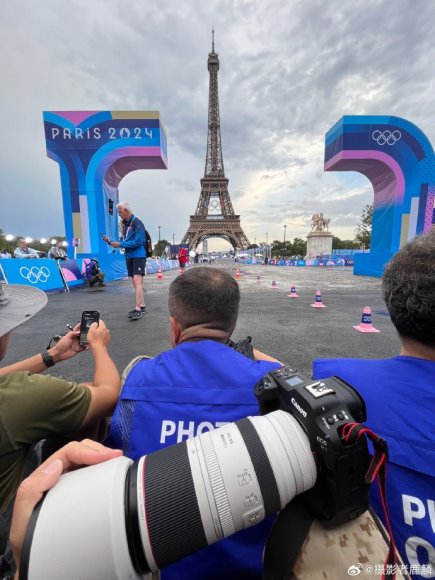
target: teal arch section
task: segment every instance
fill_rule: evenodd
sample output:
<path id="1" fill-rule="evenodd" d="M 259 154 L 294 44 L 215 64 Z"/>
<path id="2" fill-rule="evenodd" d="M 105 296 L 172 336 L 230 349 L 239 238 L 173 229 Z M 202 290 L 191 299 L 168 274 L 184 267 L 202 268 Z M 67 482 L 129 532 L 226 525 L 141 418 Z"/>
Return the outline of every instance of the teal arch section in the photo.
<path id="1" fill-rule="evenodd" d="M 372 184 L 374 193 L 374 204 L 372 234 L 370 252 L 355 255 L 354 274 L 373 276 L 381 276 L 386 264 L 397 251 L 409 240 L 430 230 L 435 224 L 434 202 L 435 198 L 435 157 L 433 148 L 427 137 L 417 126 L 402 118 L 390 116 L 343 116 L 325 135 L 325 171 L 356 171 L 366 176 Z"/>
<path id="2" fill-rule="evenodd" d="M 69 256 L 73 257 L 73 245 L 77 244 L 77 256 L 109 254 L 112 250 L 101 238 L 100 233 L 105 233 L 112 239 L 118 240 L 118 223 L 116 205 L 119 201 L 118 186 L 124 176 L 137 169 L 167 169 L 167 143 L 166 130 L 157 111 L 45 111 L 43 117 L 47 155 L 59 164 L 60 171 L 65 228 Z"/>

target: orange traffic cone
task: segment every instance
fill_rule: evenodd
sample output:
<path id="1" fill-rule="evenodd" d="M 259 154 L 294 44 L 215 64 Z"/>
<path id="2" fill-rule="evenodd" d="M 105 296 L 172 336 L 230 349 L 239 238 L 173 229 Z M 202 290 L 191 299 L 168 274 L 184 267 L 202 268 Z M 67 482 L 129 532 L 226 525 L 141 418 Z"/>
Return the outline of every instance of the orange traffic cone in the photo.
<path id="1" fill-rule="evenodd" d="M 319 308 L 323 308 L 327 307 L 323 304 L 322 299 L 321 291 L 319 290 L 316 291 L 315 299 L 315 303 L 311 304 L 312 307 Z"/>
<path id="2" fill-rule="evenodd" d="M 298 297 L 298 294 L 297 294 L 295 285 L 292 285 L 290 290 L 289 297 L 294 298 Z"/>
<path id="3" fill-rule="evenodd" d="M 381 332 L 372 325 L 371 308 L 367 306 L 363 308 L 363 310 L 360 324 L 357 326 L 353 326 L 353 328 L 361 332 L 366 333 L 377 333 Z"/>
<path id="4" fill-rule="evenodd" d="M 273 279 L 271 286 L 272 289 L 277 289 L 278 286 L 276 281 L 274 280 Z"/>
<path id="5" fill-rule="evenodd" d="M 240 278 L 240 269 L 238 268 L 237 267 L 235 277 L 238 278 Z"/>
<path id="6" fill-rule="evenodd" d="M 163 276 L 161 268 L 159 268 L 157 275 L 157 279 L 160 280 L 164 279 L 163 278 Z"/>

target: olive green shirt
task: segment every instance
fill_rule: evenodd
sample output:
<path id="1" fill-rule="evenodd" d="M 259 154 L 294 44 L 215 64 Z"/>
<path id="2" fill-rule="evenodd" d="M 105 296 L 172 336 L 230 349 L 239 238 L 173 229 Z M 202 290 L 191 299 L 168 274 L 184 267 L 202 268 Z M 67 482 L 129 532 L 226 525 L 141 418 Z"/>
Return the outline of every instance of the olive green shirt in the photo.
<path id="1" fill-rule="evenodd" d="M 47 375 L 32 374 L 25 371 L 11 373 L 0 379 L 0 513 L 5 511 L 15 495 L 21 480 L 27 457 L 34 443 L 49 437 L 61 437 L 77 430 L 82 424 L 91 403 L 91 390 L 85 386 Z"/>

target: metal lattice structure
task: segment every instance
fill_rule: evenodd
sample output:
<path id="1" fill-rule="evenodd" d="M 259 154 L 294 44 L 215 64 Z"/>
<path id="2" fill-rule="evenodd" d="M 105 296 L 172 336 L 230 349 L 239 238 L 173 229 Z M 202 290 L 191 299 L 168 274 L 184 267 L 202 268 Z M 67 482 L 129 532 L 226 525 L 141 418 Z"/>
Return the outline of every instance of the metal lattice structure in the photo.
<path id="1" fill-rule="evenodd" d="M 228 241 L 236 251 L 245 249 L 251 244 L 240 226 L 240 216 L 235 214 L 229 194 L 228 187 L 229 180 L 225 177 L 223 159 L 221 138 L 218 87 L 219 56 L 214 49 L 214 31 L 212 31 L 212 50 L 208 57 L 208 67 L 210 78 L 209 91 L 207 149 L 204 176 L 200 181 L 201 185 L 201 191 L 195 214 L 190 216 L 190 225 L 181 243 L 188 244 L 191 250 L 195 250 L 202 241 L 211 237 L 219 237 Z"/>

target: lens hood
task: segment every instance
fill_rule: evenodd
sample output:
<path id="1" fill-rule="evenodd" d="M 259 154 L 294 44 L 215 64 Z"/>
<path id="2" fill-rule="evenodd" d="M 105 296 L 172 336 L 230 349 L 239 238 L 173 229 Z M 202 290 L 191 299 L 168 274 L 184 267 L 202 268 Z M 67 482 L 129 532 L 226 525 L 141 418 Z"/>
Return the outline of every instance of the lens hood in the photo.
<path id="1" fill-rule="evenodd" d="M 57 485 L 46 494 L 33 515 L 27 531 L 20 567 L 20 580 L 76 580 L 80 578 L 103 578 L 107 580 L 138 580 L 142 577 L 135 572 L 130 559 L 125 526 L 124 499 L 125 481 L 128 470 L 132 462 L 123 456 L 109 461 L 65 474 L 60 479 Z"/>

